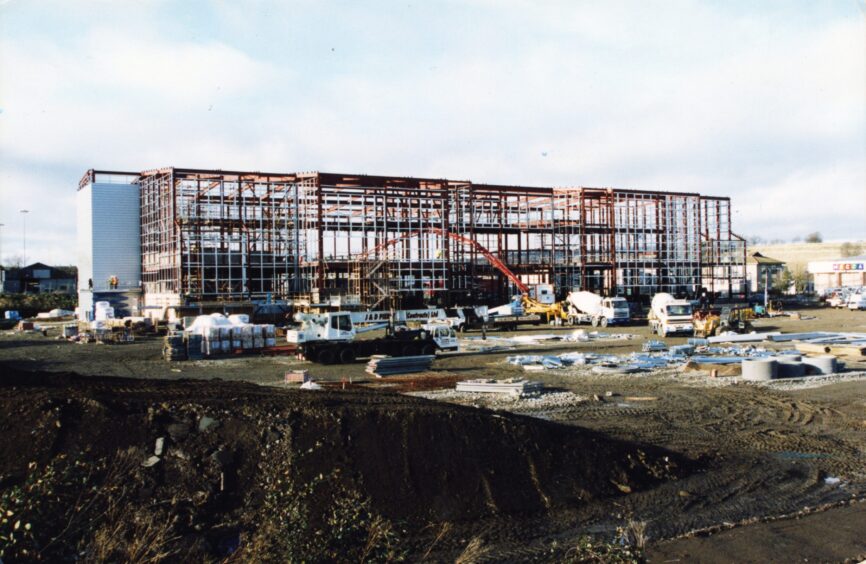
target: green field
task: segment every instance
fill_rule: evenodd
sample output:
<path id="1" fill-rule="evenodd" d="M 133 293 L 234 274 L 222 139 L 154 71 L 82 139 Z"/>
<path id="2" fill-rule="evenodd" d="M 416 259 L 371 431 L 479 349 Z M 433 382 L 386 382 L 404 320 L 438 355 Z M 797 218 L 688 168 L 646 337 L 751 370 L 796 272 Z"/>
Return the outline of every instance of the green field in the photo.
<path id="1" fill-rule="evenodd" d="M 795 270 L 799 268 L 805 268 L 810 261 L 835 260 L 843 257 L 840 248 L 843 242 L 833 243 L 798 243 L 749 245 L 748 253 L 759 252 L 766 256 L 786 262 L 789 269 Z M 861 241 L 860 244 L 866 253 L 866 242 Z"/>

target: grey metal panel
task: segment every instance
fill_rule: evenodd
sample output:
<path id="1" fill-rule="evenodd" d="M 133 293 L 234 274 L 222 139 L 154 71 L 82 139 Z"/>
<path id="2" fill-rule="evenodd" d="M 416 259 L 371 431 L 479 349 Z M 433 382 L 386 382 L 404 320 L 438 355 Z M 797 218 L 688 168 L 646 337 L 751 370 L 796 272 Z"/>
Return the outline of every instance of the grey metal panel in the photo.
<path id="1" fill-rule="evenodd" d="M 92 235 L 93 281 L 95 290 L 108 289 L 109 276 L 118 276 L 120 289 L 139 288 L 141 277 L 140 220 L 140 202 L 138 185 L 130 184 L 104 184 L 96 183 L 91 185 L 92 191 Z"/>

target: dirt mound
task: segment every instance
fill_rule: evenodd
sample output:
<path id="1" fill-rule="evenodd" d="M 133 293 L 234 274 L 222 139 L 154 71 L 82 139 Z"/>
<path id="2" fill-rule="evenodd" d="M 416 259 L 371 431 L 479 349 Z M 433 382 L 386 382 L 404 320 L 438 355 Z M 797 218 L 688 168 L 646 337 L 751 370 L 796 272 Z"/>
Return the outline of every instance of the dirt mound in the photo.
<path id="1" fill-rule="evenodd" d="M 83 550 L 113 558 L 134 556 L 130 549 L 99 545 L 97 533 L 109 526 L 131 537 L 142 536 L 141 527 L 161 534 L 166 555 L 219 555 L 255 542 L 257 531 L 269 531 L 260 551 L 247 556 L 267 557 L 299 549 L 297 543 L 273 547 L 281 529 L 302 525 L 320 533 L 365 525 L 364 529 L 339 538 L 364 545 L 375 532 L 386 545 L 396 529 L 383 528 L 381 523 L 399 523 L 409 536 L 431 522 L 462 521 L 501 515 L 529 514 L 648 489 L 663 481 L 686 474 L 688 463 L 668 452 L 614 440 L 599 433 L 528 418 L 444 404 L 383 392 L 289 391 L 223 381 L 159 381 L 80 377 L 69 374 L 26 373 L 0 366 L 0 484 L 3 507 L 34 521 L 46 519 L 74 509 L 81 526 L 65 533 L 69 538 L 51 540 L 59 531 L 35 531 L 35 522 L 15 547 L 30 546 L 28 555 L 61 556 Z M 49 505 L 38 496 L 55 479 Z M 81 506 L 102 507 L 89 518 Z M 0 528 L 15 526 L 11 519 Z"/>

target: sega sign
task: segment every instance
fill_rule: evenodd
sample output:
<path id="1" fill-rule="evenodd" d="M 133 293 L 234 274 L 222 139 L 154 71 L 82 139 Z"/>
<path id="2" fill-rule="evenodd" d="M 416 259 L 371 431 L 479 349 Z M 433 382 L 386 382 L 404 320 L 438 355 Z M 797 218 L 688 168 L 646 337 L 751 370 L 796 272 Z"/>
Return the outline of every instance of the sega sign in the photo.
<path id="1" fill-rule="evenodd" d="M 833 271 L 861 271 L 866 270 L 866 263 L 860 262 L 854 263 L 833 263 Z"/>

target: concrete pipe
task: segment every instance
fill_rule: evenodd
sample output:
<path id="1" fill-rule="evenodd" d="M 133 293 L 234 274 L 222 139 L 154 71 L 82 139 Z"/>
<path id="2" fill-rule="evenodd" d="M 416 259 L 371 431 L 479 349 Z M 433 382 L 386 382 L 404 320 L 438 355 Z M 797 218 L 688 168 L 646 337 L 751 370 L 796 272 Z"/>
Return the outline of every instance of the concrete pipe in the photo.
<path id="1" fill-rule="evenodd" d="M 802 362 L 786 360 L 783 360 L 778 363 L 778 373 L 777 371 L 778 378 L 795 378 L 805 376 L 806 372 L 806 367 Z"/>
<path id="2" fill-rule="evenodd" d="M 835 356 L 829 355 L 822 355 L 824 356 L 806 357 L 802 360 L 805 366 L 806 364 L 807 372 L 811 374 L 834 374 L 837 370 L 837 360 Z"/>
<path id="3" fill-rule="evenodd" d="M 742 376 L 745 380 L 756 381 L 767 381 L 777 378 L 778 370 L 778 361 L 771 359 L 747 359 L 742 361 Z"/>
<path id="4" fill-rule="evenodd" d="M 786 352 L 782 352 L 777 359 L 781 362 L 789 362 L 794 361 L 798 362 L 802 360 L 802 355 L 798 353 Z"/>

